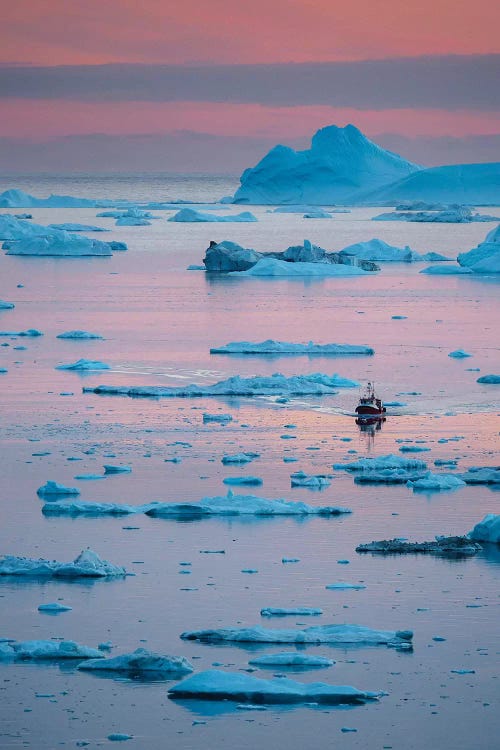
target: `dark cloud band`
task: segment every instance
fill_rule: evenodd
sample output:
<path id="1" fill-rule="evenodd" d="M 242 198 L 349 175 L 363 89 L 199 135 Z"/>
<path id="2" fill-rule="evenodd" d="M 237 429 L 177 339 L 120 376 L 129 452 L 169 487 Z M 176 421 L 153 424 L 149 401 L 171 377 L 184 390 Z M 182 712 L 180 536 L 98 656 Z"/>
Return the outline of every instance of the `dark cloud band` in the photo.
<path id="1" fill-rule="evenodd" d="M 94 101 L 150 101 L 154 102 L 195 101 L 237 103 L 256 103 L 268 106 L 300 106 L 323 105 L 364 109 L 414 108 L 499 110 L 498 82 L 500 78 L 500 55 L 471 55 L 467 56 L 439 56 L 348 62 L 283 64 L 190 66 L 125 64 L 89 66 L 24 67 L 16 66 L 0 66 L 0 98 L 54 99 Z"/>

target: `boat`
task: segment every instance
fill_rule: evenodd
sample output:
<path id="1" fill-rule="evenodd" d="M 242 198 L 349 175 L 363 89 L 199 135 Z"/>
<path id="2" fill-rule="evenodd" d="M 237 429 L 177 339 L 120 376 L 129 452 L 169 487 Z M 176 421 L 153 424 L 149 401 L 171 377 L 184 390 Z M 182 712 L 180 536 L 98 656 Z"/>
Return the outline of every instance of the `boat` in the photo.
<path id="1" fill-rule="evenodd" d="M 355 410 L 356 414 L 359 418 L 366 419 L 381 417 L 386 413 L 386 409 L 382 402 L 382 400 L 376 396 L 375 391 L 374 384 L 369 381 L 365 393 L 361 395 L 358 405 Z"/>

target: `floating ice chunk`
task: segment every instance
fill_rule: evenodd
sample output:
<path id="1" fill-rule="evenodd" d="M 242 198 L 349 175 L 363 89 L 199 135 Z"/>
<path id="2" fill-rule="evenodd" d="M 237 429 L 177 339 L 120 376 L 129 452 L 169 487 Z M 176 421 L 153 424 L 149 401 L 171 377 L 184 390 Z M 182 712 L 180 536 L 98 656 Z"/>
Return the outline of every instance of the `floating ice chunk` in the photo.
<path id="1" fill-rule="evenodd" d="M 374 457 L 362 458 L 356 461 L 345 464 L 334 464 L 332 468 L 356 472 L 363 472 L 367 470 L 401 469 L 414 470 L 426 469 L 427 465 L 424 461 L 391 454 Z"/>
<path id="2" fill-rule="evenodd" d="M 95 207 L 97 202 L 92 200 L 70 196 L 55 195 L 51 195 L 47 198 L 37 198 L 18 189 L 10 189 L 0 194 L 0 207 L 14 208 L 37 207 L 62 208 L 78 208 Z"/>
<path id="3" fill-rule="evenodd" d="M 78 501 L 61 503 L 53 502 L 48 502 L 42 508 L 42 514 L 52 516 L 67 516 L 71 517 L 82 516 L 96 517 L 103 516 L 120 516 L 144 513 L 155 506 L 155 502 L 136 506 L 112 503 L 82 502 Z M 102 476 L 96 474 L 96 478 L 102 479 Z"/>
<path id="4" fill-rule="evenodd" d="M 152 222 L 143 217 L 135 216 L 122 215 L 121 217 L 117 218 L 115 222 L 116 226 L 150 226 Z"/>
<path id="5" fill-rule="evenodd" d="M 88 256 L 111 256 L 112 252 L 108 243 L 64 232 L 38 237 L 29 237 L 10 242 L 6 254 L 11 255 L 50 256 L 69 256 L 73 257 Z"/>
<path id="6" fill-rule="evenodd" d="M 424 261 L 433 262 L 450 262 L 453 260 L 448 257 L 436 252 L 431 251 L 422 255 L 421 259 Z"/>
<path id="7" fill-rule="evenodd" d="M 407 484 L 408 481 L 414 481 L 421 478 L 425 474 L 421 470 L 398 468 L 376 470 L 367 470 L 356 473 L 354 481 L 359 484 Z"/>
<path id="8" fill-rule="evenodd" d="M 311 210 L 307 212 L 303 215 L 303 218 L 308 219 L 329 219 L 334 218 L 332 214 L 320 208 L 316 208 L 318 209 Z"/>
<path id="9" fill-rule="evenodd" d="M 415 491 L 441 491 L 454 490 L 464 486 L 467 484 L 459 477 L 452 474 L 434 474 L 428 471 L 427 474 L 420 478 L 415 480 L 411 480 L 407 482 L 407 486 L 411 487 Z"/>
<path id="10" fill-rule="evenodd" d="M 243 271 L 231 271 L 229 275 L 240 277 L 252 277 L 256 276 L 273 277 L 318 277 L 322 278 L 329 277 L 347 277 L 368 275 L 372 272 L 364 269 L 358 266 L 341 264 L 306 262 L 291 262 L 269 257 L 259 259 L 253 266 Z"/>
<path id="11" fill-rule="evenodd" d="M 471 354 L 467 352 L 462 349 L 458 349 L 453 351 L 448 354 L 448 357 L 458 359 L 467 358 L 472 356 Z"/>
<path id="12" fill-rule="evenodd" d="M 461 275 L 466 274 L 471 274 L 473 270 L 454 264 L 450 264 L 445 266 L 430 266 L 421 270 L 419 273 L 423 274 L 436 275 L 453 275 L 457 274 Z"/>
<path id="13" fill-rule="evenodd" d="M 366 586 L 361 584 L 355 584 L 339 582 L 332 584 L 326 585 L 325 588 L 329 590 L 362 590 L 366 588 Z"/>
<path id="14" fill-rule="evenodd" d="M 169 222 L 217 222 L 221 223 L 226 222 L 256 222 L 257 218 L 251 213 L 247 211 L 238 214 L 226 215 L 223 216 L 206 213 L 189 208 L 182 209 L 176 214 L 168 219 Z"/>
<path id="15" fill-rule="evenodd" d="M 487 374 L 489 375 L 480 376 L 482 377 L 478 378 L 476 382 L 484 384 L 500 384 L 500 375 L 494 374 Z"/>
<path id="16" fill-rule="evenodd" d="M 105 228 L 93 225 L 87 225 L 75 223 L 62 223 L 60 224 L 49 224 L 48 227 L 50 229 L 72 232 L 107 232 L 111 230 Z"/>
<path id="17" fill-rule="evenodd" d="M 323 609 L 302 607 L 284 608 L 267 607 L 260 610 L 261 616 L 270 617 L 297 616 L 318 616 L 323 614 Z"/>
<path id="18" fill-rule="evenodd" d="M 5 240 L 19 240 L 29 238 L 36 236 L 45 236 L 49 234 L 58 234 L 57 230 L 52 230 L 45 226 L 18 218 L 8 214 L 2 214 L 0 217 L 0 239 Z"/>
<path id="19" fill-rule="evenodd" d="M 108 741 L 126 741 L 134 738 L 132 737 L 134 736 L 124 733 L 112 733 L 107 736 Z"/>
<path id="20" fill-rule="evenodd" d="M 121 241 L 108 241 L 106 244 L 110 247 L 111 251 L 119 251 L 117 252 L 125 251 L 129 248 L 128 247 L 126 243 Z"/>
<path id="21" fill-rule="evenodd" d="M 203 413 L 203 423 L 219 423 L 226 424 L 234 420 L 231 414 L 217 414 Z"/>
<path id="22" fill-rule="evenodd" d="M 259 486 L 263 484 L 263 480 L 258 477 L 249 475 L 249 476 L 228 477 L 223 479 L 223 483 L 230 486 L 244 486 L 248 485 L 253 486 Z"/>
<path id="23" fill-rule="evenodd" d="M 10 644 L 15 654 L 16 660 L 47 660 L 74 659 L 78 660 L 89 659 L 100 659 L 104 656 L 96 649 L 81 645 L 73 641 L 32 640 L 34 641 L 15 642 Z"/>
<path id="24" fill-rule="evenodd" d="M 403 402 L 395 401 L 385 401 L 384 404 L 387 407 L 403 407 L 407 406 L 407 403 Z"/>
<path id="25" fill-rule="evenodd" d="M 365 544 L 361 544 L 356 547 L 356 552 L 370 552 L 384 554 L 409 554 L 417 553 L 432 554 L 446 556 L 465 556 L 474 555 L 481 550 L 480 545 L 476 544 L 466 537 L 445 537 L 437 536 L 434 541 L 422 542 L 409 542 L 404 540 L 398 539 L 375 541 Z"/>
<path id="26" fill-rule="evenodd" d="M 380 239 L 375 238 L 368 241 L 356 243 L 343 248 L 340 252 L 340 256 L 353 256 L 359 259 L 381 262 L 409 262 L 421 260 L 421 256 L 417 253 L 407 246 L 404 248 L 393 246 Z"/>
<path id="27" fill-rule="evenodd" d="M 469 537 L 474 540 L 482 542 L 486 542 L 500 544 L 500 515 L 492 514 L 487 514 L 469 533 Z"/>
<path id="28" fill-rule="evenodd" d="M 67 487 L 54 481 L 47 481 L 46 484 L 38 488 L 37 495 L 42 498 L 51 498 L 67 496 L 74 496 L 80 494 L 80 490 L 76 488 Z"/>
<path id="29" fill-rule="evenodd" d="M 110 658 L 103 658 L 87 661 L 78 666 L 80 670 L 116 672 L 121 673 L 132 673 L 136 675 L 150 674 L 163 675 L 172 675 L 172 679 L 192 672 L 194 668 L 186 658 L 182 657 L 158 654 L 143 648 L 138 648 L 133 653 L 120 655 Z"/>
<path id="30" fill-rule="evenodd" d="M 465 472 L 458 475 L 462 480 L 468 484 L 500 484 L 500 467 L 471 467 Z"/>
<path id="31" fill-rule="evenodd" d="M 245 464 L 250 462 L 259 457 L 260 457 L 260 454 L 253 452 L 242 452 L 242 453 L 226 455 L 222 457 L 221 461 L 223 465 L 238 464 Z"/>
<path id="32" fill-rule="evenodd" d="M 399 449 L 400 452 L 405 453 L 412 453 L 427 452 L 431 450 L 430 448 L 419 445 L 402 445 Z"/>
<path id="33" fill-rule="evenodd" d="M 488 233 L 484 241 L 475 248 L 468 252 L 459 254 L 457 259 L 459 264 L 469 268 L 475 273 L 500 273 L 500 224 L 495 229 Z"/>
<path id="34" fill-rule="evenodd" d="M 190 677 L 169 690 L 169 698 L 189 698 L 221 700 L 231 700 L 240 702 L 277 704 L 290 703 L 350 704 L 363 704 L 368 701 L 377 699 L 385 693 L 361 691 L 349 686 L 337 686 L 320 683 L 305 684 L 284 678 L 275 678 L 270 680 L 260 679 L 248 674 L 236 674 L 213 670 L 209 670 Z"/>
<path id="35" fill-rule="evenodd" d="M 207 271 L 217 272 L 244 271 L 256 264 L 261 255 L 252 249 L 244 248 L 236 243 L 229 241 L 224 241 L 219 243 L 211 242 L 203 261 Z"/>
<path id="36" fill-rule="evenodd" d="M 326 475 L 308 475 L 301 471 L 293 473 L 290 477 L 291 481 L 291 486 L 294 487 L 324 488 L 330 486 L 331 482 L 331 478 Z"/>
<path id="37" fill-rule="evenodd" d="M 311 506 L 301 502 L 290 501 L 283 499 L 267 499 L 249 495 L 235 495 L 228 493 L 227 497 L 205 497 L 198 502 L 172 503 L 158 503 L 145 512 L 147 516 L 171 518 L 186 516 L 191 517 L 206 517 L 215 515 L 228 516 L 248 515 L 259 516 L 333 516 L 352 512 L 348 508 L 332 506 Z"/>
<path id="38" fill-rule="evenodd" d="M 379 631 L 358 625 L 344 624 L 314 626 L 299 630 L 287 629 L 268 629 L 257 626 L 242 628 L 212 629 L 197 631 L 188 631 L 181 634 L 181 638 L 185 640 L 195 640 L 207 643 L 231 642 L 236 643 L 287 643 L 343 645 L 347 644 L 364 645 L 374 645 L 383 644 L 393 647 L 410 647 L 413 636 L 412 631 Z"/>
<path id="39" fill-rule="evenodd" d="M 111 465 L 107 464 L 103 466 L 105 474 L 110 474 L 129 473 L 133 470 L 130 466 L 122 465 Z"/>
<path id="40" fill-rule="evenodd" d="M 79 359 L 73 363 L 67 364 L 58 365 L 55 369 L 62 370 L 74 370 L 78 371 L 99 370 L 106 370 L 110 369 L 110 365 L 102 362 L 98 361 L 83 359 Z"/>
<path id="41" fill-rule="evenodd" d="M 50 603 L 42 604 L 38 606 L 38 611 L 43 612 L 55 613 L 55 614 L 73 610 L 72 607 L 68 606 L 56 602 L 54 603 Z"/>
<path id="42" fill-rule="evenodd" d="M 316 344 L 311 341 L 306 344 L 299 344 L 277 341 L 270 339 L 265 341 L 256 343 L 248 342 L 234 342 L 210 349 L 210 354 L 243 354 L 247 355 L 258 354 L 289 355 L 312 355 L 331 356 L 372 355 L 376 352 L 371 347 L 360 345 L 338 344 Z"/>
<path id="43" fill-rule="evenodd" d="M 13 309 L 15 308 L 15 304 L 6 301 L 0 300 L 0 310 Z"/>
<path id="44" fill-rule="evenodd" d="M 455 205 L 441 210 L 409 212 L 384 213 L 372 218 L 376 221 L 385 221 L 396 220 L 409 222 L 426 223 L 470 223 L 475 222 L 496 221 L 499 217 L 497 217 L 475 213 L 467 206 L 461 205 Z"/>
<path id="45" fill-rule="evenodd" d="M 22 331 L 14 331 L 16 332 L 8 331 L 0 331 L 0 336 L 6 336 L 29 337 L 39 337 L 43 335 L 43 333 L 36 329 L 29 329 Z"/>
<path id="46" fill-rule="evenodd" d="M 97 339 L 102 340 L 103 338 L 101 335 L 81 330 L 70 330 L 57 335 L 57 339 L 73 339 L 78 340 Z"/>
<path id="47" fill-rule="evenodd" d="M 308 655 L 295 652 L 280 652 L 282 653 L 263 655 L 255 658 L 249 661 L 249 664 L 259 666 L 281 666 L 311 668 L 333 666 L 335 662 L 325 657 Z"/>
<path id="48" fill-rule="evenodd" d="M 56 561 L 10 556 L 0 557 L 0 575 L 9 575 L 51 578 L 50 577 L 74 579 L 79 578 L 96 578 L 126 576 L 126 572 L 124 568 L 113 564 L 100 558 L 98 554 L 87 548 L 73 562 L 63 563 Z"/>

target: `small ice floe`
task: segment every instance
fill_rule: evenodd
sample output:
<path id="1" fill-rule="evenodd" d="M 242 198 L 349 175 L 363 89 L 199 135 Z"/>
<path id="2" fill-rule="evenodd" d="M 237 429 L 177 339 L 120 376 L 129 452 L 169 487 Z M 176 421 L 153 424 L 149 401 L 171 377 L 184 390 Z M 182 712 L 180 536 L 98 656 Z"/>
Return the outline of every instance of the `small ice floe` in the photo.
<path id="1" fill-rule="evenodd" d="M 475 670 L 471 669 L 453 669 L 449 671 L 453 674 L 463 675 L 470 674 L 475 674 Z"/>
<path id="2" fill-rule="evenodd" d="M 57 335 L 58 340 L 59 339 L 84 340 L 91 340 L 95 339 L 98 340 L 102 340 L 103 338 L 101 335 L 94 333 L 82 330 L 70 330 Z"/>
<path id="3" fill-rule="evenodd" d="M 427 472 L 427 474 L 418 479 L 408 481 L 407 486 L 412 488 L 415 491 L 443 491 L 454 490 L 466 486 L 466 483 L 458 476 L 451 474 L 435 474 L 431 472 Z"/>
<path id="4" fill-rule="evenodd" d="M 76 496 L 80 495 L 80 490 L 77 488 L 67 487 L 54 481 L 47 481 L 46 484 L 38 488 L 37 495 L 42 498 L 54 498 L 66 496 Z"/>
<path id="5" fill-rule="evenodd" d="M 388 469 L 377 470 L 365 470 L 356 474 L 354 480 L 356 484 L 408 484 L 406 482 L 418 480 L 424 476 L 425 472 L 421 470 L 417 470 L 401 468 Z"/>
<path id="6" fill-rule="evenodd" d="M 79 359 L 73 363 L 57 365 L 55 369 L 60 370 L 84 371 L 95 370 L 106 370 L 110 369 L 110 365 L 107 364 L 100 361 L 89 360 L 85 359 Z"/>
<path id="7" fill-rule="evenodd" d="M 467 484 L 500 484 L 500 467 L 470 467 L 466 472 L 456 475 Z"/>
<path id="8" fill-rule="evenodd" d="M 72 607 L 68 606 L 56 602 L 54 603 L 50 603 L 42 604 L 38 606 L 38 611 L 43 612 L 54 614 L 70 611 L 72 610 Z"/>
<path id="9" fill-rule="evenodd" d="M 476 380 L 477 383 L 486 384 L 500 384 L 500 375 L 496 374 L 490 374 L 482 376 Z"/>
<path id="10" fill-rule="evenodd" d="M 299 471 L 290 475 L 291 487 L 306 487 L 316 489 L 321 489 L 330 486 L 332 478 L 327 475 L 306 475 L 303 471 Z"/>
<path id="11" fill-rule="evenodd" d="M 39 337 L 43 335 L 43 333 L 36 329 L 28 329 L 23 331 L 14 331 L 16 332 L 8 331 L 0 331 L 0 336 L 26 337 Z"/>
<path id="12" fill-rule="evenodd" d="M 169 222 L 208 222 L 212 223 L 243 222 L 255 222 L 259 220 L 249 211 L 245 211 L 238 214 L 222 215 L 217 215 L 196 210 L 189 208 L 184 208 L 180 210 L 173 216 L 168 219 Z"/>
<path id="13" fill-rule="evenodd" d="M 206 497 L 196 503 L 162 503 L 152 504 L 151 508 L 146 511 L 146 515 L 154 517 L 206 517 L 215 515 L 230 516 L 246 515 L 263 516 L 335 516 L 351 512 L 349 508 L 330 506 L 311 506 L 301 502 L 290 501 L 282 499 L 267 499 L 250 495 L 233 495 L 230 491 L 226 497 Z"/>
<path id="14" fill-rule="evenodd" d="M 7 368 L 0 368 L 0 374 L 5 374 L 9 371 L 8 370 Z"/>
<path id="15" fill-rule="evenodd" d="M 245 464 L 250 462 L 259 457 L 260 457 L 260 454 L 253 452 L 243 452 L 236 454 L 230 454 L 223 456 L 221 460 L 222 464 L 226 465 L 237 464 Z"/>
<path id="16" fill-rule="evenodd" d="M 119 216 L 116 217 L 116 226 L 147 226 L 151 225 L 151 221 L 149 219 L 155 218 L 150 213 L 134 207 L 130 207 L 128 210 L 121 212 Z"/>
<path id="17" fill-rule="evenodd" d="M 393 315 L 392 314 L 391 319 L 396 320 L 406 320 L 407 318 L 407 316 L 403 315 Z"/>
<path id="18" fill-rule="evenodd" d="M 423 542 L 410 542 L 400 539 L 373 541 L 369 543 L 361 544 L 356 547 L 356 553 L 368 552 L 382 554 L 414 554 L 418 553 L 431 554 L 441 556 L 471 556 L 477 554 L 481 549 L 480 545 L 463 536 L 449 537 L 437 536 L 435 540 Z"/>
<path id="19" fill-rule="evenodd" d="M 352 256 L 358 259 L 380 262 L 412 262 L 421 260 L 421 255 L 414 251 L 408 246 L 402 248 L 391 245 L 380 239 L 375 238 L 368 241 L 359 242 L 344 248 L 340 251 L 340 255 L 348 256 Z"/>
<path id="20" fill-rule="evenodd" d="M 133 735 L 131 735 L 124 733 L 112 733 L 107 736 L 108 741 L 127 741 L 131 739 L 133 739 Z"/>
<path id="21" fill-rule="evenodd" d="M 75 475 L 74 479 L 81 481 L 96 481 L 104 479 L 106 477 L 103 475 L 92 473 L 86 473 L 84 474 Z"/>
<path id="22" fill-rule="evenodd" d="M 231 414 L 217 414 L 203 413 L 203 424 L 210 423 L 217 423 L 226 424 L 234 420 Z"/>
<path id="23" fill-rule="evenodd" d="M 331 356 L 372 355 L 375 353 L 373 348 L 362 345 L 336 344 L 317 344 L 311 341 L 307 343 L 291 343 L 278 341 L 271 339 L 261 342 L 233 342 L 217 347 L 210 348 L 210 354 L 231 354 L 254 355 L 264 354 L 283 355 L 312 355 Z"/>
<path id="24" fill-rule="evenodd" d="M 54 224 L 49 224 L 48 227 L 50 229 L 72 232 L 107 232 L 111 230 L 99 226 L 93 225 L 89 225 L 74 223 L 66 222 L 68 223 Z"/>
<path id="25" fill-rule="evenodd" d="M 113 465 L 107 464 L 103 466 L 105 474 L 112 474 L 129 473 L 133 470 L 130 466 L 124 465 Z"/>
<path id="26" fill-rule="evenodd" d="M 349 686 L 337 686 L 320 683 L 305 684 L 284 678 L 275 678 L 270 680 L 260 679 L 248 674 L 236 674 L 214 670 L 209 670 L 197 674 L 188 678 L 167 691 L 170 698 L 187 698 L 221 700 L 231 700 L 240 702 L 273 704 L 294 703 L 337 704 L 363 704 L 371 700 L 376 700 L 385 693 L 362 691 Z"/>
<path id="27" fill-rule="evenodd" d="M 458 349 L 453 351 L 448 354 L 448 357 L 457 359 L 461 359 L 471 357 L 472 355 L 462 349 Z"/>
<path id="28" fill-rule="evenodd" d="M 340 582 L 336 583 L 325 585 L 325 589 L 332 590 L 362 590 L 366 589 L 366 586 L 362 584 L 356 584 Z"/>
<path id="29" fill-rule="evenodd" d="M 403 402 L 395 401 L 385 401 L 384 404 L 387 407 L 403 407 L 407 406 L 407 403 Z"/>
<path id="30" fill-rule="evenodd" d="M 249 665 L 262 666 L 273 666 L 300 667 L 305 668 L 328 667 L 332 666 L 336 663 L 332 660 L 321 656 L 316 656 L 294 652 L 280 652 L 282 653 L 263 655 L 255 658 L 249 661 Z"/>
<path id="31" fill-rule="evenodd" d="M 260 610 L 261 616 L 270 617 L 299 616 L 318 616 L 323 614 L 323 609 L 302 607 L 284 608 L 267 607 Z"/>
<path id="32" fill-rule="evenodd" d="M 136 676 L 151 674 L 178 677 L 193 672 L 194 668 L 190 662 L 183 657 L 158 654 L 143 648 L 138 648 L 134 652 L 104 659 L 100 658 L 87 661 L 78 666 L 78 669 L 92 671 L 101 671 L 132 674 Z"/>
<path id="33" fill-rule="evenodd" d="M 125 568 L 113 564 L 100 558 L 98 554 L 89 548 L 80 553 L 73 562 L 62 562 L 11 556 L 4 556 L 0 558 L 0 575 L 8 575 L 32 577 L 73 579 L 80 578 L 92 578 L 119 577 L 127 575 Z"/>
<path id="34" fill-rule="evenodd" d="M 191 385 L 174 387 L 164 386 L 124 386 L 102 385 L 96 387 L 84 388 L 83 392 L 95 393 L 105 395 L 121 395 L 133 397 L 189 397 L 234 396 L 248 397 L 259 396 L 275 396 L 336 395 L 336 388 L 343 387 L 358 387 L 358 383 L 335 374 L 331 376 L 319 373 L 303 375 L 294 375 L 287 377 L 278 372 L 270 376 L 257 376 L 246 378 L 239 376 L 234 376 L 226 380 L 210 385 Z"/>
<path id="35" fill-rule="evenodd" d="M 303 215 L 303 218 L 308 219 L 329 219 L 333 218 L 332 214 L 320 208 L 316 208 L 309 211 Z"/>
<path id="36" fill-rule="evenodd" d="M 85 646 L 72 641 L 33 640 L 21 642 L 11 641 L 7 644 L 2 644 L 3 648 L 0 654 L 0 660 L 10 658 L 17 661 L 68 660 L 101 659 L 104 656 L 96 649 Z M 4 647 L 8 645 L 8 649 Z"/>
<path id="37" fill-rule="evenodd" d="M 399 452 L 406 453 L 412 453 L 427 452 L 431 450 L 430 448 L 419 445 L 404 445 L 399 448 Z"/>
<path id="38" fill-rule="evenodd" d="M 0 300 L 0 310 L 14 309 L 16 304 L 1 300 Z"/>
<path id="39" fill-rule="evenodd" d="M 500 515 L 492 514 L 487 514 L 469 533 L 469 537 L 474 540 L 481 542 L 486 542 L 500 544 Z"/>
<path id="40" fill-rule="evenodd" d="M 334 624 L 330 625 L 314 626 L 299 630 L 287 629 L 268 629 L 257 626 L 242 628 L 225 628 L 183 632 L 180 637 L 185 640 L 194 640 L 209 643 L 229 642 L 234 643 L 289 643 L 342 645 L 346 644 L 365 645 L 385 645 L 406 650 L 412 648 L 413 631 L 379 631 L 363 626 L 347 624 Z"/>
<path id="41" fill-rule="evenodd" d="M 434 460 L 434 465 L 437 466 L 451 466 L 453 467 L 457 465 L 458 459 L 438 459 Z"/>
<path id="42" fill-rule="evenodd" d="M 243 486 L 247 485 L 252 486 L 259 486 L 263 484 L 263 480 L 259 477 L 248 475 L 246 476 L 232 477 L 228 477 L 223 479 L 223 484 L 231 486 Z"/>
<path id="43" fill-rule="evenodd" d="M 333 469 L 342 469 L 351 472 L 360 472 L 389 469 L 423 470 L 427 468 L 427 464 L 421 460 L 406 457 L 393 454 L 362 458 L 356 461 L 344 464 L 334 464 Z"/>
<path id="44" fill-rule="evenodd" d="M 469 274 L 473 273 L 471 269 L 463 267 L 454 263 L 450 263 L 445 266 L 440 264 L 439 266 L 433 265 L 423 269 L 418 272 L 422 274 L 435 275 L 460 275 Z"/>

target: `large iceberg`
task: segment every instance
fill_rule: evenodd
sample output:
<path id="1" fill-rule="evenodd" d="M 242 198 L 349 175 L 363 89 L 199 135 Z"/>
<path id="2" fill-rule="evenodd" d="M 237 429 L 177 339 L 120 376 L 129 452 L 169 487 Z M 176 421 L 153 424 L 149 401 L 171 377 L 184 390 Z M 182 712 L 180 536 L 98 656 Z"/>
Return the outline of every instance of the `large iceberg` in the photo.
<path id="1" fill-rule="evenodd" d="M 185 640 L 195 640 L 207 643 L 229 642 L 234 643 L 282 643 L 311 644 L 326 644 L 341 646 L 348 644 L 359 645 L 377 645 L 381 644 L 393 647 L 411 648 L 411 643 L 413 636 L 412 631 L 378 631 L 367 627 L 350 624 L 334 624 L 315 626 L 297 630 L 291 629 L 269 629 L 258 626 L 243 628 L 231 628 L 209 629 L 197 631 L 188 631 L 181 634 L 181 638 Z"/>
<path id="2" fill-rule="evenodd" d="M 196 397 L 219 396 L 239 396 L 243 397 L 262 396 L 274 396 L 335 395 L 337 387 L 356 387 L 357 383 L 336 375 L 330 376 L 319 373 L 286 377 L 280 373 L 276 373 L 271 376 L 257 376 L 246 378 L 235 376 L 211 385 L 191 385 L 173 387 L 165 386 L 124 386 L 102 385 L 84 388 L 82 392 L 88 392 L 106 395 L 122 395 L 134 397 L 142 396 L 147 397 Z"/>
<path id="3" fill-rule="evenodd" d="M 210 354 L 230 354 L 257 355 L 261 354 L 268 355 L 309 355 L 334 356 L 373 355 L 375 350 L 370 347 L 362 345 L 336 344 L 334 343 L 328 344 L 317 344 L 311 341 L 306 344 L 302 343 L 296 344 L 269 339 L 265 341 L 256 343 L 243 341 L 241 342 L 233 342 L 217 347 L 210 347 Z"/>
<path id="4" fill-rule="evenodd" d="M 459 254 L 457 259 L 459 264 L 470 269 L 476 273 L 500 273 L 500 224 L 494 229 L 488 233 L 484 241 L 475 248 L 465 253 Z"/>
<path id="5" fill-rule="evenodd" d="M 420 255 L 407 246 L 404 248 L 393 246 L 380 239 L 375 238 L 368 241 L 360 242 L 347 246 L 340 251 L 340 256 L 353 256 L 358 259 L 375 261 L 392 262 L 407 262 L 418 261 L 422 259 Z"/>
<path id="6" fill-rule="evenodd" d="M 216 215 L 200 211 L 190 208 L 183 208 L 167 220 L 170 222 L 205 222 L 209 223 L 240 222 L 256 222 L 257 218 L 252 213 L 247 211 L 238 214 L 222 215 Z"/>
<path id="7" fill-rule="evenodd" d="M 377 699 L 385 693 L 362 691 L 349 686 L 338 686 L 321 683 L 313 683 L 305 684 L 285 678 L 261 679 L 251 675 L 236 674 L 215 670 L 207 670 L 188 678 L 169 690 L 168 695 L 172 698 L 187 698 L 237 701 L 241 703 L 260 704 L 279 704 L 302 703 L 329 704 L 363 704 L 368 701 Z"/>
<path id="8" fill-rule="evenodd" d="M 313 136 L 310 150 L 300 151 L 280 145 L 275 147 L 253 168 L 245 170 L 241 177 L 241 185 L 235 194 L 234 203 L 269 204 L 292 204 L 327 205 L 332 203 L 353 201 L 360 192 L 391 183 L 416 171 L 419 167 L 380 147 L 368 139 L 353 124 L 341 129 L 333 125 L 320 130 Z"/>
<path id="9" fill-rule="evenodd" d="M 469 532 L 469 537 L 474 540 L 493 543 L 500 544 L 500 515 L 488 514 Z"/>
<path id="10" fill-rule="evenodd" d="M 33 640 L 20 642 L 12 641 L 2 644 L 2 649 L 0 652 L 0 661 L 8 659 L 20 661 L 67 660 L 82 660 L 86 659 L 99 660 L 104 658 L 102 653 L 97 649 L 92 648 L 70 641 Z"/>
<path id="11" fill-rule="evenodd" d="M 178 677 L 193 672 L 193 666 L 186 658 L 174 656 L 158 654 L 143 648 L 138 648 L 133 653 L 120 655 L 110 658 L 104 658 L 92 659 L 79 665 L 77 669 L 92 671 L 103 671 L 139 675 L 151 674 Z"/>
<path id="12" fill-rule="evenodd" d="M 349 508 L 334 506 L 312 506 L 302 502 L 298 502 L 281 499 L 268 499 L 250 495 L 233 495 L 230 491 L 227 496 L 207 497 L 202 499 L 198 502 L 170 503 L 155 503 L 146 511 L 146 515 L 154 517 L 172 518 L 184 516 L 188 517 L 233 516 L 335 516 L 352 512 Z"/>
<path id="13" fill-rule="evenodd" d="M 4 556 L 0 558 L 0 575 L 6 575 L 49 578 L 53 577 L 70 579 L 85 578 L 119 577 L 127 575 L 125 569 L 100 558 L 98 554 L 89 548 L 80 553 L 74 561 L 66 563 L 62 562 L 11 556 Z"/>
<path id="14" fill-rule="evenodd" d="M 453 203 L 482 206 L 500 203 L 500 162 L 491 163 L 448 165 L 420 170 L 393 183 L 367 192 L 358 198 L 366 205 L 394 205 L 402 200 L 423 200 L 448 204 Z"/>

